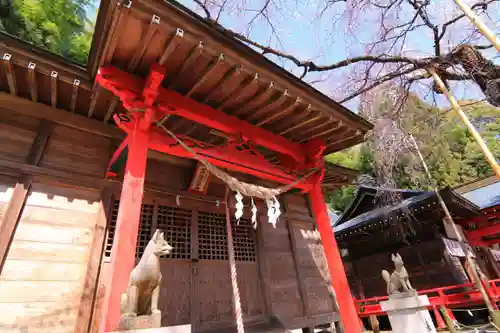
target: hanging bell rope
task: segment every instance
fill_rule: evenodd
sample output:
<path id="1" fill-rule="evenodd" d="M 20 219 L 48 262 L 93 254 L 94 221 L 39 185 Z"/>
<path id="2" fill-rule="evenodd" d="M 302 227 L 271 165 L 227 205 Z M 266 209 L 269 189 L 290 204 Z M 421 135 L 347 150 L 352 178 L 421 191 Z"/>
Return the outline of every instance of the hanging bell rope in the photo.
<path id="1" fill-rule="evenodd" d="M 233 307 L 234 313 L 237 329 L 237 333 L 244 333 L 244 327 L 241 300 L 238 283 L 237 276 L 235 253 L 234 249 L 232 229 L 231 222 L 229 202 L 229 187 L 226 187 L 225 196 L 226 223 L 227 235 L 228 255 L 229 259 L 231 282 L 233 298 Z"/>

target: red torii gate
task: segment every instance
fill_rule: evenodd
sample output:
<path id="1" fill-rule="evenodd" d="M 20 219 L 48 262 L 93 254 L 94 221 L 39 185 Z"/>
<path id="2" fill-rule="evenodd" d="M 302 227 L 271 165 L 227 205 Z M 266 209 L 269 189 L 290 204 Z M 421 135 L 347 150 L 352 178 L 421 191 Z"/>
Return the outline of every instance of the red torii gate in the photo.
<path id="1" fill-rule="evenodd" d="M 296 179 L 269 162 L 254 151 L 245 151 L 240 144 L 250 142 L 279 153 L 281 163 L 290 170 L 301 171 L 315 167 L 321 170 L 295 185 L 309 194 L 322 242 L 344 329 L 348 333 L 361 333 L 360 321 L 349 288 L 339 250 L 332 229 L 321 189 L 321 181 L 324 172 L 322 154 L 325 148 L 324 143 L 319 140 L 313 140 L 305 144 L 299 144 L 193 100 L 161 87 L 166 72 L 164 67 L 154 63 L 146 80 L 111 67 L 100 68 L 97 77 L 97 82 L 120 98 L 125 108 L 133 113 L 128 117 L 114 116 L 117 126 L 127 133 L 127 137 L 114 154 L 112 163 L 127 145 L 128 153 L 111 257 L 110 273 L 103 310 L 103 322 L 100 332 L 108 332 L 116 329 L 120 315 L 120 304 L 121 294 L 126 290 L 129 276 L 135 264 L 135 254 L 145 176 L 148 149 L 154 150 L 182 157 L 194 158 L 191 154 L 178 145 L 176 141 L 154 125 L 157 119 L 169 115 L 177 115 L 223 132 L 230 137 L 229 144 L 224 147 L 212 146 L 187 137 L 178 136 L 184 141 L 198 154 L 214 165 L 231 170 L 245 173 L 284 184 L 292 184 Z"/>

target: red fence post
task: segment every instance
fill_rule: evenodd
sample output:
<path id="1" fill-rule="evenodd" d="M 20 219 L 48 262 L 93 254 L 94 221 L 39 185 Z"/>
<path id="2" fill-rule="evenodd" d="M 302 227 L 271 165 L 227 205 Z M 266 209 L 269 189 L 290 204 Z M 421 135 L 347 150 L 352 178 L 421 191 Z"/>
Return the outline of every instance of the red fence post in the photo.
<path id="1" fill-rule="evenodd" d="M 317 181 L 309 192 L 312 209 L 316 220 L 331 278 L 332 287 L 334 288 L 343 326 L 346 333 L 360 333 L 362 330 L 357 311 L 352 298 L 340 253 L 333 231 L 324 200 L 319 181 Z"/>
<path id="2" fill-rule="evenodd" d="M 141 210 L 148 149 L 149 129 L 144 130 L 140 128 L 143 120 L 137 121 L 134 130 L 128 137 L 128 155 L 118 214 L 111 255 L 111 259 L 109 275 L 106 280 L 107 291 L 103 309 L 101 327 L 100 332 L 109 332 L 116 329 L 120 318 L 120 311 L 121 295 L 126 291 L 130 274 L 135 265 L 135 255 Z"/>

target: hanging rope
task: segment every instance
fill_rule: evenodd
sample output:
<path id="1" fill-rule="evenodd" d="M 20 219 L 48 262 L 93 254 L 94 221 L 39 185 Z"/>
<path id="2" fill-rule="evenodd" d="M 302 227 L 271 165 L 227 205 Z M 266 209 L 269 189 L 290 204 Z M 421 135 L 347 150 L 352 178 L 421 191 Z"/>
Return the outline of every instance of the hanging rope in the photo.
<path id="1" fill-rule="evenodd" d="M 232 290 L 233 298 L 233 306 L 237 329 L 237 333 L 244 333 L 243 314 L 242 315 L 241 301 L 237 278 L 236 263 L 233 241 L 230 210 L 228 202 L 229 202 L 229 187 L 226 187 L 225 200 L 226 219 L 227 237 L 228 252 L 230 269 Z"/>
<path id="2" fill-rule="evenodd" d="M 161 128 L 185 149 L 192 154 L 194 158 L 201 162 L 211 173 L 228 185 L 232 191 L 241 193 L 243 195 L 249 197 L 256 197 L 265 200 L 272 199 L 280 194 L 288 191 L 293 188 L 299 183 L 306 179 L 319 170 L 317 167 L 313 169 L 303 177 L 299 178 L 287 185 L 276 188 L 269 188 L 240 181 L 210 163 L 202 157 L 197 154 L 192 148 L 187 145 L 171 131 L 167 129 L 164 125 L 157 121 L 156 122 L 157 126 Z"/>

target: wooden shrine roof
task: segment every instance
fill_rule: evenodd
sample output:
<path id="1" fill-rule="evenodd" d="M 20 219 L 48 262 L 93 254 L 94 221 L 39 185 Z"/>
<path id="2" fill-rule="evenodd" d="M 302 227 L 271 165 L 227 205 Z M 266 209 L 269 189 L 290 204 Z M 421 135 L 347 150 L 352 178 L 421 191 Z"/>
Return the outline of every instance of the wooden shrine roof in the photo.
<path id="1" fill-rule="evenodd" d="M 417 221 L 425 216 L 426 220 L 430 215 L 432 220 L 440 221 L 444 216 L 435 192 L 419 191 L 394 190 L 400 192 L 403 196 L 404 200 L 398 204 L 376 208 L 372 207 L 365 210 L 360 209 L 354 214 L 352 214 L 353 218 L 346 220 L 341 217 L 334 227 L 336 238 L 342 238 L 347 235 L 354 235 L 359 232 L 364 233 L 364 230 L 372 228 L 375 224 L 392 220 L 399 220 L 403 218 L 403 210 L 407 210 L 412 214 L 411 219 Z M 449 188 L 445 188 L 439 192 L 445 202 L 454 220 L 459 221 L 480 215 L 480 208 L 470 202 Z M 363 202 L 367 196 L 366 193 L 372 193 L 373 188 L 368 188 L 368 191 L 360 190 L 353 200 L 354 205 Z"/>
<path id="2" fill-rule="evenodd" d="M 0 55 L 2 62 L 0 73 L 0 90 L 13 96 L 28 99 L 112 125 L 112 114 L 123 109 L 119 100 L 108 91 L 93 82 L 98 69 L 102 64 L 111 65 L 145 78 L 151 64 L 156 61 L 167 66 L 167 73 L 164 86 L 202 103 L 209 105 L 295 142 L 302 143 L 314 138 L 323 139 L 327 144 L 326 154 L 338 151 L 363 141 L 365 135 L 373 126 L 368 122 L 297 78 L 252 49 L 231 37 L 221 28 L 211 25 L 195 14 L 184 8 L 167 1 L 143 0 L 123 1 L 102 0 L 100 8 L 88 68 L 83 68 L 64 59 L 3 34 L 0 43 Z M 165 119 L 166 126 L 175 132 L 188 135 L 200 141 L 218 145 L 225 141 L 224 135 L 206 127 L 175 116 Z M 334 166 L 328 166 L 324 183 L 335 187 L 350 182 L 355 176 L 354 171 Z M 280 164 L 274 152 L 258 147 L 271 163 Z"/>

